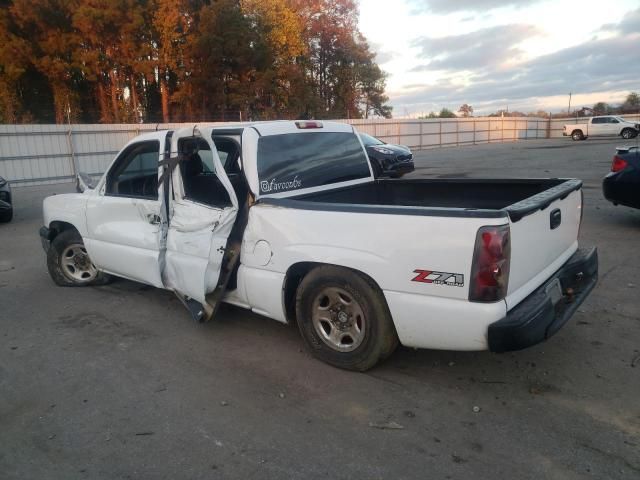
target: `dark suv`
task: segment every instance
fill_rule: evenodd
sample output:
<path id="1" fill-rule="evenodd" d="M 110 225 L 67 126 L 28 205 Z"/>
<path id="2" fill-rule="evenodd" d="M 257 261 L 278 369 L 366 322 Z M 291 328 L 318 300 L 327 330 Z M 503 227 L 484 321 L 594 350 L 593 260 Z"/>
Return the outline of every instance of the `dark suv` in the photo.
<path id="1" fill-rule="evenodd" d="M 8 222 L 12 219 L 13 215 L 12 199 L 11 190 L 10 186 L 7 180 L 0 176 L 0 222 Z"/>
<path id="2" fill-rule="evenodd" d="M 376 177 L 386 176 L 396 178 L 400 177 L 405 174 L 414 171 L 414 165 L 412 151 L 406 146 L 388 144 L 370 135 L 363 133 L 358 133 L 364 145 L 370 160 Z"/>

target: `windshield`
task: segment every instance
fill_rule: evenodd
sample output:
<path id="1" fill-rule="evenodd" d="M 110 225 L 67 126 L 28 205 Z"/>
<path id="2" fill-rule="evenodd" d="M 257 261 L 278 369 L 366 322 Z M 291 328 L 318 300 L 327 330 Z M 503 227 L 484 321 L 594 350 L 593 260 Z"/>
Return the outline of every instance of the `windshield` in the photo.
<path id="1" fill-rule="evenodd" d="M 362 141 L 365 146 L 384 145 L 384 142 L 370 135 L 363 133 L 359 133 L 359 135 Z"/>
<path id="2" fill-rule="evenodd" d="M 259 139 L 257 152 L 260 187 L 260 194 L 271 194 L 314 187 L 329 184 L 370 177 L 368 158 L 356 136 L 352 133 L 324 132 L 313 132 L 264 136 Z"/>

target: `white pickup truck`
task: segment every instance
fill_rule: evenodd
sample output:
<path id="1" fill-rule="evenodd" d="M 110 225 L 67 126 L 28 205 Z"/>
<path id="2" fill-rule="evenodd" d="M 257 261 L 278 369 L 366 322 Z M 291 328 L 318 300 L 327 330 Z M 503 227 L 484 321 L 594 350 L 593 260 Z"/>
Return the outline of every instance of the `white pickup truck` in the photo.
<path id="1" fill-rule="evenodd" d="M 630 122 L 621 117 L 615 116 L 598 116 L 587 119 L 586 123 L 579 123 L 565 124 L 563 128 L 563 136 L 571 136 L 574 141 L 584 140 L 590 136 L 619 136 L 625 139 L 631 139 L 638 135 L 640 131 L 640 124 L 636 123 Z"/>
<path id="2" fill-rule="evenodd" d="M 220 302 L 228 302 L 281 322 L 296 322 L 307 346 L 316 357 L 341 368 L 364 371 L 392 353 L 398 343 L 415 348 L 506 351 L 524 348 L 549 338 L 566 322 L 595 285 L 598 271 L 597 250 L 578 250 L 578 236 L 582 213 L 581 181 L 570 179 L 492 180 L 375 179 L 360 138 L 350 125 L 311 121 L 285 121 L 210 128 L 192 128 L 143 134 L 127 144 L 94 188 L 85 177 L 83 193 L 50 196 L 44 200 L 44 226 L 40 230 L 50 275 L 59 286 L 102 284 L 114 275 L 174 291 L 197 321 L 212 319 Z"/>

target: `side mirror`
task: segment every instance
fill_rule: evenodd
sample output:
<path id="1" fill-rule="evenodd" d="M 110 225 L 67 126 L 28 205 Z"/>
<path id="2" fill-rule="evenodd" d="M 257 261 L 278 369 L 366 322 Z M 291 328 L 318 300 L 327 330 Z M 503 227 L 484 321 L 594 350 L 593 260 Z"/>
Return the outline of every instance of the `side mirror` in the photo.
<path id="1" fill-rule="evenodd" d="M 78 193 L 82 193 L 88 189 L 95 189 L 95 184 L 93 179 L 86 173 L 80 172 L 77 176 L 76 189 Z"/>

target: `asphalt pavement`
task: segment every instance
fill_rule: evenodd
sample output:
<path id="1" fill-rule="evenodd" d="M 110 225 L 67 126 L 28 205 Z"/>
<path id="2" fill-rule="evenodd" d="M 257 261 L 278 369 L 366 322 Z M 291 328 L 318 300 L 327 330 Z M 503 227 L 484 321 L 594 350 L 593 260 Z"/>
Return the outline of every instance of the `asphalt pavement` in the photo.
<path id="1" fill-rule="evenodd" d="M 580 238 L 581 246 L 597 245 L 600 256 L 600 284 L 571 320 L 553 339 L 524 351 L 502 354 L 399 349 L 390 359 L 365 374 L 342 371 L 319 362 L 307 354 L 296 329 L 236 308 L 224 307 L 213 323 L 195 324 L 172 293 L 122 280 L 102 288 L 60 288 L 49 279 L 37 231 L 41 224 L 41 201 L 47 195 L 73 190 L 71 185 L 15 188 L 15 221 L 0 225 L 0 479 L 492 479 L 500 478 L 527 479 L 640 479 L 640 210 L 613 206 L 603 199 L 600 187 L 619 139 L 573 141 L 553 139 L 416 152 L 414 177 L 582 177 L 586 204 Z"/>

